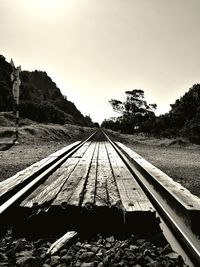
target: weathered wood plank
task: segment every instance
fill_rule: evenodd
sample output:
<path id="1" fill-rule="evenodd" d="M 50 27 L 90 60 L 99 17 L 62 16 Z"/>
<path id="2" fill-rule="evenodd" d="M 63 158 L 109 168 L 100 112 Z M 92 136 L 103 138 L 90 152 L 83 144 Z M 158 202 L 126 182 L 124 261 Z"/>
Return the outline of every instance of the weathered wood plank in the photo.
<path id="1" fill-rule="evenodd" d="M 122 204 L 125 210 L 125 211 L 129 212 L 138 211 L 152 211 L 154 210 L 151 204 L 139 185 L 125 165 L 117 153 L 111 145 L 111 144 L 107 143 L 106 146 L 112 167 L 113 172 L 119 192 Z"/>
<path id="2" fill-rule="evenodd" d="M 75 152 L 73 156 L 65 161 L 58 170 L 56 170 L 53 174 L 48 177 L 48 179 L 35 190 L 21 203 L 21 207 L 31 207 L 35 204 L 39 205 L 43 205 L 43 204 L 53 200 L 59 192 L 66 181 L 79 162 L 81 158 L 80 157 L 85 154 L 90 144 L 90 142 L 86 142 L 77 152 Z"/>
<path id="3" fill-rule="evenodd" d="M 38 170 L 49 163 L 50 163 L 54 160 L 53 159 L 48 157 L 30 166 L 23 170 L 18 172 L 18 173 L 11 177 L 5 180 L 0 183 L 0 197 L 8 191 L 12 189 L 13 189 L 14 186 L 20 183 L 21 183 L 29 177 L 30 175 Z"/>
<path id="4" fill-rule="evenodd" d="M 85 185 L 88 174 L 90 168 L 91 162 L 96 144 L 92 142 L 86 152 L 80 160 L 78 165 L 75 168 L 62 188 L 62 189 L 59 193 L 55 199 L 52 204 L 52 206 L 70 206 L 74 205 L 75 206 L 79 206 L 80 201 L 83 196 L 84 186 Z"/>
<path id="5" fill-rule="evenodd" d="M 107 180 L 109 176 L 113 176 L 112 175 L 109 163 L 107 156 L 106 150 L 104 148 L 104 142 L 100 142 L 99 146 L 98 157 L 97 173 L 96 184 L 95 204 L 95 206 L 108 206 L 109 204 L 108 194 L 107 187 Z"/>
<path id="6" fill-rule="evenodd" d="M 77 235 L 77 232 L 73 231 L 69 231 L 71 232 L 68 232 L 63 236 L 54 242 L 49 249 L 48 249 L 46 254 L 49 255 L 47 254 L 54 255 L 56 253 L 64 246 L 73 238 Z"/>
<path id="7" fill-rule="evenodd" d="M 36 204 L 38 205 L 42 205 L 46 202 L 51 201 L 56 195 L 59 191 L 65 181 L 78 163 L 79 159 L 69 159 L 56 171 L 41 185 L 34 191 L 22 202 L 20 206 L 27 207 L 31 207 Z"/>
<path id="8" fill-rule="evenodd" d="M 71 206 L 76 206 L 80 205 L 84 196 L 85 186 L 86 185 L 88 176 L 91 166 L 92 159 L 94 155 L 96 144 L 97 143 L 92 143 L 89 149 L 88 148 L 88 153 L 85 154 L 85 162 L 82 164 L 84 164 L 82 167 L 81 178 L 78 183 L 68 201 L 68 205 Z"/>
<path id="9" fill-rule="evenodd" d="M 110 163 L 105 145 L 105 142 L 101 142 L 99 146 L 98 160 L 97 173 L 96 192 L 95 199 L 95 205 L 98 206 L 115 206 L 119 204 L 120 200 L 119 194 L 113 174 Z"/>
<path id="10" fill-rule="evenodd" d="M 97 142 L 96 145 L 93 157 L 91 163 L 90 170 L 88 175 L 87 182 L 84 193 L 83 202 L 82 200 L 82 207 L 86 207 L 88 208 L 93 206 L 95 201 L 95 192 L 96 182 L 97 168 L 98 154 L 99 146 L 99 142 Z"/>
<path id="11" fill-rule="evenodd" d="M 58 151 L 39 161 L 35 163 L 23 170 L 18 172 L 18 173 L 11 177 L 1 182 L 0 183 L 0 196 L 1 196 L 11 190 L 17 185 L 25 181 L 29 176 L 43 168 L 52 162 L 57 158 L 63 153 L 67 151 L 72 148 L 79 143 L 81 142 L 79 141 L 65 147 Z"/>
<path id="12" fill-rule="evenodd" d="M 84 231 L 88 229 L 95 232 L 98 229 L 103 232 L 107 230 L 117 232 L 121 229 L 125 231 L 145 232 L 148 227 L 151 231 L 155 224 L 155 213 L 150 203 L 126 166 L 111 145 L 107 142 L 92 142 L 86 144 L 73 155 L 36 190 L 21 205 L 21 207 L 33 207 L 33 205 L 38 203 L 37 210 L 44 208 L 48 212 L 38 214 L 30 218 L 30 223 L 36 227 L 41 228 L 40 218 L 44 218 L 42 231 L 49 227 L 52 232 L 54 227 L 52 218 L 56 216 L 58 229 L 63 229 L 73 227 Z M 27 223 L 27 229 L 31 228 Z"/>

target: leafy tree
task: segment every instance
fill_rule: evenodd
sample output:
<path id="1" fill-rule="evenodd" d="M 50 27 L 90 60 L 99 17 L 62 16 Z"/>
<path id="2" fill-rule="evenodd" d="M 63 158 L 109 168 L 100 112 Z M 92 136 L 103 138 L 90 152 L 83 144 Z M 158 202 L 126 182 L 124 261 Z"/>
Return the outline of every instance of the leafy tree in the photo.
<path id="1" fill-rule="evenodd" d="M 84 120 L 86 124 L 86 126 L 91 127 L 93 126 L 93 123 L 91 118 L 90 115 L 86 115 L 84 119 Z"/>
<path id="2" fill-rule="evenodd" d="M 200 84 L 194 84 L 189 90 L 188 92 L 187 92 L 171 106 L 172 108 L 170 112 L 171 118 L 171 125 L 175 130 L 175 134 L 183 136 L 187 138 L 192 142 L 200 144 Z"/>
<path id="3" fill-rule="evenodd" d="M 142 131 L 149 132 L 149 128 L 147 127 L 148 123 L 146 122 L 155 118 L 155 116 L 154 112 L 156 108 L 156 104 L 148 104 L 145 99 L 144 95 L 144 91 L 140 89 L 133 89 L 135 90 L 125 92 L 126 96 L 126 98 L 124 102 L 120 101 L 121 100 L 112 99 L 109 101 L 112 106 L 114 111 L 116 111 L 122 115 L 117 119 L 118 125 L 120 124 L 120 127 L 123 132 L 132 133 L 136 131 Z"/>
<path id="4" fill-rule="evenodd" d="M 106 119 L 102 122 L 101 127 L 103 127 L 107 129 L 110 129 L 114 131 L 118 131 L 121 130 L 121 123 L 119 119 L 120 118 L 109 118 L 111 119 Z"/>
<path id="5" fill-rule="evenodd" d="M 156 118 L 154 126 L 153 133 L 158 136 L 173 137 L 181 136 L 190 140 L 191 142 L 200 144 L 200 84 L 194 84 L 183 96 L 176 100 L 174 104 L 171 104 L 171 110 L 167 113 Z"/>

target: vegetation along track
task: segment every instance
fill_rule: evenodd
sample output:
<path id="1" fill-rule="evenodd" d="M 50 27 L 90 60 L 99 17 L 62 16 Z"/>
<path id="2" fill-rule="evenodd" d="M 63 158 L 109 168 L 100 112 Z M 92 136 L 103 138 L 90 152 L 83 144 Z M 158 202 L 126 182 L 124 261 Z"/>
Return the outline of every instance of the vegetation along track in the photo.
<path id="1" fill-rule="evenodd" d="M 200 247 L 198 238 L 199 228 L 197 224 L 200 216 L 200 200 L 166 175 L 119 142 L 113 143 L 105 133 L 98 133 L 90 136 L 87 140 L 75 143 L 53 154 L 1 183 L 0 208 L 1 222 L 6 224 L 9 220 L 13 220 L 13 214 L 18 213 L 20 218 L 14 220 L 20 225 L 18 231 L 29 231 L 34 227 L 34 233 L 39 224 L 40 233 L 52 231 L 53 227 L 50 222 L 53 217 L 57 217 L 58 231 L 62 232 L 66 228 L 75 230 L 80 229 L 85 232 L 95 231 L 96 227 L 101 231 L 123 231 L 138 232 L 158 230 L 157 216 L 161 220 L 160 227 L 173 247 L 179 252 L 190 266 L 200 266 Z"/>

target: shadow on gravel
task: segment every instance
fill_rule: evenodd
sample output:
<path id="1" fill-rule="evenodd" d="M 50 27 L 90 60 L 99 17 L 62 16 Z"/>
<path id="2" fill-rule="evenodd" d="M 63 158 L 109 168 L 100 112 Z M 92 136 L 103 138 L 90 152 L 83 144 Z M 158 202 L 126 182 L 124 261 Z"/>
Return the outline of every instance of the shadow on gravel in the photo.
<path id="1" fill-rule="evenodd" d="M 13 143 L 5 144 L 0 144 L 0 151 L 5 151 L 11 148 L 14 144 L 14 141 Z"/>

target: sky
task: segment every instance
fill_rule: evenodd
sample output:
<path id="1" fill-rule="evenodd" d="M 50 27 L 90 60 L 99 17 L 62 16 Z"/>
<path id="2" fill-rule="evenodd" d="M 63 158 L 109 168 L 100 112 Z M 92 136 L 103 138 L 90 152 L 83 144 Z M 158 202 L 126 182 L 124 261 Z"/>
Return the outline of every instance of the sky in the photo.
<path id="1" fill-rule="evenodd" d="M 0 0 L 0 54 L 4 55 L 9 62 L 12 57 L 16 66 L 21 65 L 22 69 L 31 71 L 38 70 L 46 71 L 68 100 L 72 101 L 84 115 L 90 115 L 93 121 L 101 122 L 106 118 L 118 115 L 113 112 L 108 100 L 112 99 L 125 100 L 125 91 L 135 89 L 143 89 L 148 103 L 157 103 L 157 114 L 162 114 L 170 110 L 170 105 L 183 95 L 194 84 L 200 82 L 200 0 Z"/>

